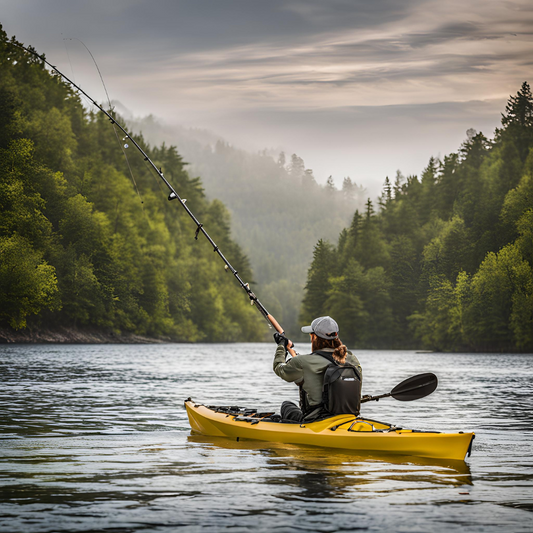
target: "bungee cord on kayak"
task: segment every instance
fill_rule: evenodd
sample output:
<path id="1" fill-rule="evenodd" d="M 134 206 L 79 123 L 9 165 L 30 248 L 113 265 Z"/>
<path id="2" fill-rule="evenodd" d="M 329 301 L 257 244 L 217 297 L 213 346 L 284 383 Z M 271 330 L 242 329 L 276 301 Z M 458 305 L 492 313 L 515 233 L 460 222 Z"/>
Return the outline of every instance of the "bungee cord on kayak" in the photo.
<path id="1" fill-rule="evenodd" d="M 77 84 L 64 74 L 54 65 L 45 59 L 44 55 L 41 55 L 32 49 L 14 42 L 10 43 L 20 48 L 32 55 L 36 57 L 49 67 L 84 96 L 100 111 L 108 118 L 113 126 L 118 128 L 125 135 L 124 139 L 129 141 L 140 152 L 143 157 L 145 162 L 154 170 L 167 187 L 169 191 L 168 201 L 178 200 L 178 202 L 185 210 L 196 226 L 195 237 L 197 241 L 199 233 L 203 234 L 212 247 L 214 252 L 222 259 L 225 264 L 225 269 L 230 271 L 237 280 L 242 289 L 246 292 L 250 300 L 251 304 L 255 306 L 263 316 L 269 325 L 275 329 L 279 334 L 284 334 L 284 330 L 274 317 L 270 314 L 251 289 L 248 283 L 244 282 L 235 269 L 224 255 L 215 242 L 205 229 L 204 226 L 196 217 L 186 204 L 186 199 L 181 198 L 179 194 L 165 177 L 161 167 L 159 169 L 142 148 L 123 126 L 115 120 L 111 113 L 107 111 Z M 288 351 L 293 356 L 297 355 L 292 347 L 288 347 Z"/>

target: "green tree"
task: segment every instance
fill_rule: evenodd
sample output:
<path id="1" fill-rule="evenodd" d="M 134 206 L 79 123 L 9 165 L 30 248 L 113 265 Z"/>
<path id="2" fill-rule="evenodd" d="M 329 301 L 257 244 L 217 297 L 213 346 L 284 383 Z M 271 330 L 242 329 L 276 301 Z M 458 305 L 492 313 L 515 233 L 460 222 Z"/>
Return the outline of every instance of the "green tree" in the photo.
<path id="1" fill-rule="evenodd" d="M 455 284 L 442 275 L 433 276 L 430 281 L 430 287 L 425 305 L 425 311 L 421 313 L 417 311 L 409 317 L 411 324 L 416 336 L 421 339 L 423 345 L 437 351 L 451 351 L 466 348 L 463 316 L 470 299 L 470 281 L 468 275 L 463 271 L 458 274 Z"/>
<path id="2" fill-rule="evenodd" d="M 523 127 L 533 127 L 533 98 L 529 84 L 525 80 L 520 89 L 515 96 L 510 96 L 510 97 L 505 109 L 506 114 L 502 114 L 502 126 L 509 126 L 514 124 Z"/>
<path id="3" fill-rule="evenodd" d="M 391 203 L 392 199 L 392 186 L 388 176 L 387 176 L 384 183 L 382 193 L 378 201 L 379 205 L 383 208 L 385 208 Z"/>
<path id="4" fill-rule="evenodd" d="M 489 252 L 479 269 L 472 279 L 472 302 L 468 310 L 466 331 L 470 341 L 477 346 L 491 350 L 512 350 L 518 340 L 520 348 L 531 348 L 531 331 L 533 327 L 532 305 L 533 291 L 533 271 L 528 262 L 524 260 L 516 244 L 510 244 L 497 253 Z"/>
<path id="5" fill-rule="evenodd" d="M 465 268 L 470 262 L 471 245 L 468 234 L 463 220 L 459 216 L 455 216 L 443 225 L 441 230 L 438 235 L 424 248 L 423 257 L 423 269 L 427 278 L 436 275 L 444 275 L 448 280 L 452 281 L 456 279 L 459 272 Z"/>
<path id="6" fill-rule="evenodd" d="M 380 210 L 376 214 L 369 198 L 363 217 L 356 211 L 351 226 L 339 233 L 337 266 L 329 281 L 331 285 L 326 310 L 341 314 L 344 308 L 348 318 L 336 317 L 349 331 L 348 338 L 361 347 L 375 347 L 384 342 L 390 347 L 414 347 L 419 345 L 438 350 L 530 350 L 533 331 L 531 289 L 533 281 L 533 100 L 528 83 L 524 83 L 516 96 L 510 98 L 501 125 L 492 141 L 473 129 L 467 130 L 467 138 L 457 152 L 445 156 L 441 162 L 431 158 L 420 179 L 416 176 L 404 177 L 398 170 L 393 187 L 387 179 L 379 200 Z M 352 335 L 349 324 L 357 324 L 359 332 L 357 337 Z M 369 287 L 375 290 L 369 298 Z M 380 331 L 372 329 L 380 323 Z"/>
<path id="7" fill-rule="evenodd" d="M 335 257 L 335 249 L 331 244 L 323 240 L 319 240 L 313 252 L 313 260 L 309 269 L 305 288 L 306 292 L 302 304 L 302 313 L 300 319 L 302 323 L 307 323 L 315 318 L 320 316 L 324 313 L 325 305 L 331 287 L 330 278 L 334 273 L 336 264 Z"/>
<path id="8" fill-rule="evenodd" d="M 362 344 L 364 335 L 368 325 L 369 313 L 365 310 L 363 301 L 360 293 L 360 289 L 364 281 L 364 271 L 361 265 L 353 259 L 350 259 L 343 270 L 343 275 L 329 278 L 330 286 L 327 300 L 324 304 L 324 312 L 335 318 L 339 325 L 342 341 L 349 346 L 357 346 Z"/>
<path id="9" fill-rule="evenodd" d="M 54 310 L 59 308 L 57 297 L 58 290 L 55 269 L 44 260 L 42 252 L 36 251 L 27 240 L 14 233 L 11 237 L 0 237 L 0 303 L 0 318 L 5 319 L 13 329 L 25 328 L 28 316 L 38 314 L 44 309 Z"/>
<path id="10" fill-rule="evenodd" d="M 362 219 L 358 233 L 357 242 L 354 252 L 354 256 L 361 264 L 364 268 L 371 268 L 383 265 L 387 265 L 389 261 L 389 256 L 388 247 L 379 226 L 379 221 L 375 215 L 373 205 L 369 198 L 366 205 L 366 210 L 365 217 Z"/>

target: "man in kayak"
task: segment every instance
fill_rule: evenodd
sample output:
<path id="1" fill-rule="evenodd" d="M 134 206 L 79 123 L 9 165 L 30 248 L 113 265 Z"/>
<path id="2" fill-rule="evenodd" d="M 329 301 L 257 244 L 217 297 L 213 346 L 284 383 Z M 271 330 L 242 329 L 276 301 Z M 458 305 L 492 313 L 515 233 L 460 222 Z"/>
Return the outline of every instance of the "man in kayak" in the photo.
<path id="1" fill-rule="evenodd" d="M 292 347 L 294 343 L 279 333 L 274 333 L 274 339 L 278 345 L 275 355 L 273 366 L 274 372 L 287 382 L 296 382 L 300 388 L 300 407 L 289 401 L 283 401 L 281 408 L 281 415 L 283 419 L 299 422 L 313 420 L 324 414 L 324 408 L 322 402 L 323 382 L 326 369 L 330 364 L 329 360 L 323 356 L 316 353 L 317 351 L 326 352 L 332 356 L 334 361 L 341 365 L 348 363 L 354 366 L 362 380 L 362 369 L 358 360 L 345 346 L 338 337 L 339 328 L 337 322 L 328 316 L 316 318 L 309 326 L 302 327 L 302 332 L 310 334 L 313 354 L 299 355 L 286 360 L 287 349 Z"/>

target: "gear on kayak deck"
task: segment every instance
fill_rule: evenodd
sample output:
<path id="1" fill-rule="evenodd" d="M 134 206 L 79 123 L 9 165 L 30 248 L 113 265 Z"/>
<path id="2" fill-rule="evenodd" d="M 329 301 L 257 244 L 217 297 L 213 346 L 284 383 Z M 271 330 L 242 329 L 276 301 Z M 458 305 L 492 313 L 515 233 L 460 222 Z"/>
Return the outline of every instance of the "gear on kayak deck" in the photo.
<path id="1" fill-rule="evenodd" d="M 189 397 L 185 404 L 192 431 L 207 436 L 215 436 L 236 439 L 244 439 L 317 446 L 339 449 L 346 449 L 366 454 L 386 454 L 460 460 L 464 460 L 466 455 L 470 456 L 474 433 L 444 433 L 403 428 L 386 423 L 349 414 L 332 416 L 307 423 L 301 423 L 283 420 L 276 413 L 236 406 L 208 406 L 196 403 Z"/>

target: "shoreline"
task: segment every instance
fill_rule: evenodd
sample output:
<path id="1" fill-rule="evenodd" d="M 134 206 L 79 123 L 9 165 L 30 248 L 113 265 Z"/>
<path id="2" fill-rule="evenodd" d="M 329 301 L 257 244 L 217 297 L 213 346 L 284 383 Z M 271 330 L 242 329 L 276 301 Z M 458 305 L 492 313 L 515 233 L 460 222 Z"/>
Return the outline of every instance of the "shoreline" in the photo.
<path id="1" fill-rule="evenodd" d="M 82 328 L 71 326 L 64 326 L 42 329 L 35 326 L 31 326 L 22 331 L 17 331 L 5 326 L 0 326 L 0 345 L 5 344 L 164 344 L 169 343 L 182 344 L 187 342 L 169 337 L 152 337 L 130 333 L 119 333 L 88 327 Z M 454 353 L 458 354 L 497 353 L 533 355 L 533 353 L 510 350 L 495 350 L 487 349 L 480 351 L 461 350 L 452 352 L 442 352 L 417 348 L 381 348 L 381 350 L 393 351 L 408 351 L 423 354 Z M 377 348 L 351 348 L 355 351 L 380 350 Z"/>
<path id="2" fill-rule="evenodd" d="M 0 344 L 50 344 L 54 343 L 75 344 L 149 344 L 173 343 L 180 342 L 170 338 L 157 338 L 129 333 L 124 333 L 118 334 L 111 331 L 104 331 L 94 328 L 82 328 L 62 326 L 54 329 L 26 328 L 25 330 L 17 331 L 7 327 L 0 327 Z"/>

